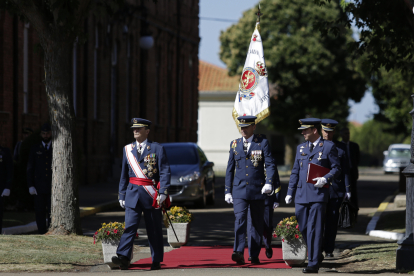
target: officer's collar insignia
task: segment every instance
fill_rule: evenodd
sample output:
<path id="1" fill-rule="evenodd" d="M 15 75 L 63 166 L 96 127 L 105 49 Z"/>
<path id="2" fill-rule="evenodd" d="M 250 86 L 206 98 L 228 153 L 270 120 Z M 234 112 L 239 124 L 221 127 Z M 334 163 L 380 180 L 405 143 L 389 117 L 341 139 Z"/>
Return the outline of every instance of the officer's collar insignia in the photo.
<path id="1" fill-rule="evenodd" d="M 322 141 L 319 145 L 321 148 L 323 145 Z"/>
<path id="2" fill-rule="evenodd" d="M 133 143 L 132 146 L 133 149 L 135 147 L 135 143 Z"/>
<path id="3" fill-rule="evenodd" d="M 138 121 L 135 119 L 133 121 L 134 124 L 137 124 Z"/>
<path id="4" fill-rule="evenodd" d="M 147 149 L 148 150 L 150 150 L 150 146 L 148 144 Z"/>

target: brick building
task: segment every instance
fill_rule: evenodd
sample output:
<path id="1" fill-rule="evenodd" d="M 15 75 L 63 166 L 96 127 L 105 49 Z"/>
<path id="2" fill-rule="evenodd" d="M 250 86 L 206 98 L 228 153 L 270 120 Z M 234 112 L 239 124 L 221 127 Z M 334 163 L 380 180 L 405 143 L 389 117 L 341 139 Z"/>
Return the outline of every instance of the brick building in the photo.
<path id="1" fill-rule="evenodd" d="M 153 122 L 149 139 L 159 142 L 188 141 L 197 142 L 198 86 L 199 10 L 199 0 L 169 1 L 136 1 L 130 0 L 128 9 L 121 11 L 112 18 L 98 19 L 91 15 L 83 22 L 87 39 L 85 43 L 75 43 L 73 47 L 72 65 L 73 95 L 76 118 L 79 149 L 82 154 L 82 164 L 85 183 L 92 181 L 105 181 L 122 157 L 122 147 L 133 140 L 129 121 L 133 117 L 145 117 Z M 0 10 L 0 144 L 12 149 L 21 136 L 22 127 L 39 128 L 49 118 L 44 82 L 43 63 L 35 31 L 29 25 Z M 148 51 L 140 48 L 140 39 L 144 30 L 150 30 L 155 44 Z"/>

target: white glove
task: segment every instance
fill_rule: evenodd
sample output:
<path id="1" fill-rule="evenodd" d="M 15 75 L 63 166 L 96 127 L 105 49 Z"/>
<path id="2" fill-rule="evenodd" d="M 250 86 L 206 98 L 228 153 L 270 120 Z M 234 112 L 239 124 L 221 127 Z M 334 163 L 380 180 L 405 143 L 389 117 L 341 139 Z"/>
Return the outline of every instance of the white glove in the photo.
<path id="1" fill-rule="evenodd" d="M 159 205 L 160 205 L 166 200 L 167 196 L 164 194 L 160 194 L 162 195 L 158 195 L 157 200 Z"/>
<path id="2" fill-rule="evenodd" d="M 291 195 L 287 195 L 285 198 L 285 200 L 286 204 L 290 204 L 292 201 L 292 196 Z"/>
<path id="3" fill-rule="evenodd" d="M 272 192 L 272 185 L 270 184 L 265 184 L 262 189 L 261 192 L 263 194 L 267 194 Z"/>
<path id="4" fill-rule="evenodd" d="M 275 202 L 273 204 L 273 209 L 277 209 L 275 208 L 279 207 L 279 203 Z"/>
<path id="5" fill-rule="evenodd" d="M 231 194 L 230 193 L 226 193 L 228 194 L 225 194 L 225 201 L 229 204 L 233 204 L 233 199 Z"/>
<path id="6" fill-rule="evenodd" d="M 125 209 L 125 200 L 119 200 L 120 207 L 124 209 Z"/>
<path id="7" fill-rule="evenodd" d="M 37 195 L 37 191 L 36 191 L 35 187 L 31 186 L 33 187 L 29 187 L 29 193 L 32 195 Z"/>
<path id="8" fill-rule="evenodd" d="M 346 193 L 344 197 L 344 200 L 349 200 L 351 197 L 351 193 Z"/>
<path id="9" fill-rule="evenodd" d="M 327 180 L 323 177 L 316 177 L 318 178 L 314 178 L 313 181 L 317 181 L 317 182 L 314 186 L 317 188 L 322 188 L 326 183 L 327 185 Z"/>
<path id="10" fill-rule="evenodd" d="M 6 196 L 6 197 L 10 195 L 10 189 L 4 189 L 2 195 L 1 193 L 1 197 Z"/>

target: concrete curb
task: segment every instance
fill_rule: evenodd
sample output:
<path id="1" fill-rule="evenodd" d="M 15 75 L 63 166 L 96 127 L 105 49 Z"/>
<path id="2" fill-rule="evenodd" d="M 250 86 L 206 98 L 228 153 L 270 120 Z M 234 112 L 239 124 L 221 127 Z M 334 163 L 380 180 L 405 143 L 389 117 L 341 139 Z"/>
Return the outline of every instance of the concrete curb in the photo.
<path id="1" fill-rule="evenodd" d="M 370 236 L 384 238 L 384 239 L 399 240 L 405 236 L 404 234 L 394 232 L 378 230 L 375 230 L 378 221 L 383 212 L 385 211 L 388 205 L 398 193 L 398 189 L 394 194 L 387 197 L 386 198 L 379 206 L 376 212 L 368 224 L 366 230 L 366 234 Z"/>
<path id="2" fill-rule="evenodd" d="M 119 206 L 119 204 L 118 200 L 114 201 L 113 201 L 94 206 L 95 207 L 80 207 L 80 216 L 81 218 L 95 214 L 101 212 L 115 208 Z M 37 227 L 36 222 L 31 222 L 31 223 L 24 225 L 5 228 L 4 227 L 1 234 L 8 235 L 14 235 L 27 233 L 32 232 L 37 230 Z"/>

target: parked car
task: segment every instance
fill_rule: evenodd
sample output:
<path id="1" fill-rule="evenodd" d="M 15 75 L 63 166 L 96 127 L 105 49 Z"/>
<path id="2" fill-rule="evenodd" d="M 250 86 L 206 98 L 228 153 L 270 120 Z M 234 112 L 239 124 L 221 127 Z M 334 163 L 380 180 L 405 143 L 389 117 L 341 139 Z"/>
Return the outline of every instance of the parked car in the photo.
<path id="1" fill-rule="evenodd" d="M 408 144 L 391 144 L 388 149 L 388 150 L 383 152 L 384 154 L 383 168 L 385 173 L 399 172 L 400 168 L 404 168 L 408 166 L 411 158 L 410 145 Z"/>
<path id="2" fill-rule="evenodd" d="M 203 151 L 197 144 L 181 142 L 182 143 L 163 143 L 170 166 L 171 172 L 171 184 L 169 188 L 169 193 L 172 203 L 178 202 L 184 204 L 192 203 L 199 207 L 203 208 L 208 204 L 214 204 L 215 198 L 215 176 L 213 168 L 214 164 L 213 162 L 208 161 Z"/>

